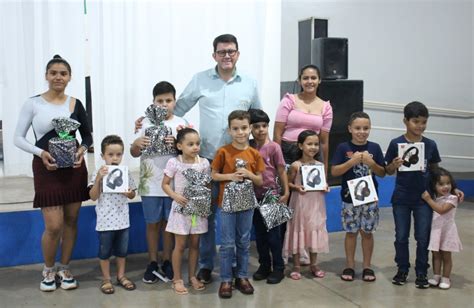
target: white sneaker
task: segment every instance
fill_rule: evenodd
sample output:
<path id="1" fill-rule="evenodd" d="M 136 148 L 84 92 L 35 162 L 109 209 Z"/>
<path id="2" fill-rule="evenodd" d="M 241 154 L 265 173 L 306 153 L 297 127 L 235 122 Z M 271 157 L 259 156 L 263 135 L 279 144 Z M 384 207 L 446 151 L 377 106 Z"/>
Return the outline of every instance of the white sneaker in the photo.
<path id="1" fill-rule="evenodd" d="M 79 286 L 76 280 L 72 275 L 69 270 L 61 270 L 57 272 L 56 276 L 60 285 L 61 289 L 68 290 L 75 289 Z"/>
<path id="2" fill-rule="evenodd" d="M 430 286 L 438 286 L 440 281 L 441 277 L 440 275 L 433 275 L 433 278 L 429 279 L 428 282 Z"/>
<path id="3" fill-rule="evenodd" d="M 50 292 L 56 290 L 56 282 L 55 280 L 56 272 L 52 271 L 43 271 L 42 276 L 43 274 L 43 279 L 40 284 L 40 290 L 46 292 Z"/>
<path id="4" fill-rule="evenodd" d="M 441 281 L 438 286 L 441 289 L 449 289 L 451 285 L 450 280 L 449 278 L 443 277 L 442 276 Z"/>

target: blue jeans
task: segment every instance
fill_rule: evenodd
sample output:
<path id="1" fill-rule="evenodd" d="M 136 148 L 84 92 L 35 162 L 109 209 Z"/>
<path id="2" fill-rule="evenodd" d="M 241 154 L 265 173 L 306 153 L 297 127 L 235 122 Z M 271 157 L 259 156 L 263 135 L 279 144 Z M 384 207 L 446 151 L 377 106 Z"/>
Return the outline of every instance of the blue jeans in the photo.
<path id="1" fill-rule="evenodd" d="M 231 282 L 234 277 L 232 270 L 234 258 L 236 261 L 236 278 L 248 278 L 248 266 L 249 258 L 250 238 L 252 225 L 252 221 L 254 210 L 250 210 L 231 213 L 221 212 L 221 244 L 219 252 L 220 252 L 220 276 L 222 282 Z"/>
<path id="2" fill-rule="evenodd" d="M 279 271 L 283 272 L 285 268 L 284 262 L 282 256 L 282 246 L 280 226 L 276 226 L 268 231 L 264 223 L 263 218 L 259 210 L 255 209 L 253 217 L 253 222 L 255 229 L 257 251 L 258 251 L 259 258 L 258 260 L 260 265 L 268 269 L 273 269 L 273 271 Z"/>
<path id="3" fill-rule="evenodd" d="M 214 258 L 216 254 L 216 217 L 216 213 L 217 205 L 211 206 L 212 214 L 208 218 L 208 232 L 201 235 L 200 237 L 199 260 L 199 269 L 208 269 L 212 271 L 214 267 Z M 213 181 L 211 189 L 212 197 L 213 201 L 217 199 L 219 192 L 219 182 Z"/>
<path id="4" fill-rule="evenodd" d="M 102 260 L 106 260 L 111 257 L 112 253 L 117 257 L 126 257 L 128 252 L 129 234 L 129 228 L 124 229 L 109 231 L 98 231 L 99 239 L 99 252 L 98 257 Z"/>
<path id="5" fill-rule="evenodd" d="M 394 244 L 395 248 L 395 261 L 400 271 L 408 272 L 410 267 L 409 256 L 409 241 L 411 221 L 411 216 L 413 213 L 414 223 L 414 236 L 417 243 L 415 269 L 416 275 L 426 275 L 429 267 L 428 260 L 429 253 L 428 248 L 430 236 L 432 217 L 432 209 L 425 203 L 421 204 L 413 205 L 393 205 L 393 211 L 395 226 L 395 240 Z"/>

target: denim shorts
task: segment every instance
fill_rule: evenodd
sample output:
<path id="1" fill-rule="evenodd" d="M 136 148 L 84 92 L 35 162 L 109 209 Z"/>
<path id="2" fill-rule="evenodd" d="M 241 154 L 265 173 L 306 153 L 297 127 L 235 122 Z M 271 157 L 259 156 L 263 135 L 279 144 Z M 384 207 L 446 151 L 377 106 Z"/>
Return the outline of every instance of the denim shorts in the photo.
<path id="1" fill-rule="evenodd" d="M 98 257 L 102 260 L 106 260 L 110 258 L 112 254 L 118 257 L 126 257 L 128 252 L 129 232 L 129 228 L 124 229 L 109 231 L 98 231 L 99 237 L 99 252 Z"/>
<path id="2" fill-rule="evenodd" d="M 342 202 L 341 216 L 342 220 L 342 224 L 344 231 L 351 233 L 356 233 L 361 230 L 367 233 L 370 233 L 376 230 L 379 220 L 379 211 L 378 204 L 375 202 L 364 204 L 359 206 L 355 206 L 351 203 Z"/>
<path id="3" fill-rule="evenodd" d="M 148 224 L 152 224 L 157 223 L 163 221 L 168 221 L 168 219 L 171 209 L 172 202 L 172 198 L 168 197 L 150 196 L 142 196 L 142 205 L 145 221 Z"/>

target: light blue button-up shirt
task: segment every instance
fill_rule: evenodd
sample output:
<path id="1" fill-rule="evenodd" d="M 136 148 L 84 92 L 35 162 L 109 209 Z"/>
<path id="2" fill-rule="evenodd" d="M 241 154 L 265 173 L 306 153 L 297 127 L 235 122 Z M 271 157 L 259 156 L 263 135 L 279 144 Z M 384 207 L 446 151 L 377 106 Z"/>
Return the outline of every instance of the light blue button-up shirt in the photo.
<path id="1" fill-rule="evenodd" d="M 231 138 L 227 133 L 227 129 L 228 125 L 227 120 L 229 114 L 235 110 L 247 110 L 251 108 L 261 109 L 261 104 L 258 95 L 256 81 L 248 76 L 238 73 L 236 69 L 233 76 L 228 82 L 221 79 L 216 70 L 216 67 L 208 70 L 195 74 L 177 101 L 174 114 L 181 117 L 191 110 L 195 104 L 199 102 L 200 124 L 199 131 L 201 138 L 201 156 L 209 159 L 213 159 L 218 148 L 231 142 Z"/>

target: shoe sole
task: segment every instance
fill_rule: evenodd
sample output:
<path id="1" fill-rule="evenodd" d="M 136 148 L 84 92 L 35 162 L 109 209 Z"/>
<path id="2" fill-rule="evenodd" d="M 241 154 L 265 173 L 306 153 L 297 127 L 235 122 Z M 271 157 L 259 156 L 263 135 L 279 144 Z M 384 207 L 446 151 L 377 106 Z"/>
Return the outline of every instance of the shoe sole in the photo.
<path id="1" fill-rule="evenodd" d="M 61 289 L 66 290 L 70 290 L 77 289 L 78 287 L 78 285 L 67 286 L 63 286 L 63 284 L 61 284 L 60 287 Z"/>
<path id="2" fill-rule="evenodd" d="M 415 284 L 416 288 L 421 289 L 428 289 L 429 288 L 429 284 L 427 285 L 416 285 Z"/>
<path id="3" fill-rule="evenodd" d="M 278 284 L 284 279 L 277 281 L 268 281 L 267 279 L 266 283 L 269 284 Z"/>
<path id="4" fill-rule="evenodd" d="M 152 280 L 147 280 L 144 278 L 142 278 L 142 282 L 143 282 L 147 284 L 154 284 L 158 282 L 158 279 Z"/>
<path id="5" fill-rule="evenodd" d="M 40 286 L 40 290 L 43 292 L 51 292 L 56 290 L 57 288 L 56 286 L 52 287 L 47 287 L 49 286 L 43 287 L 41 284 Z"/>

